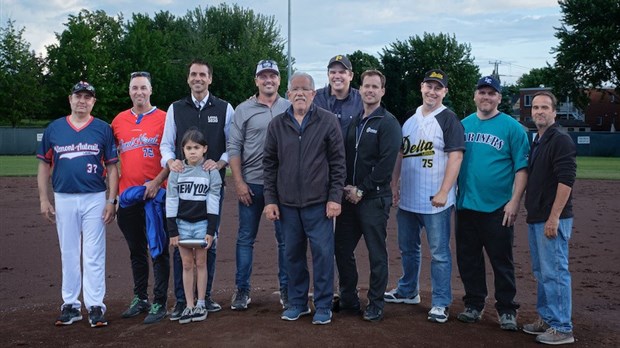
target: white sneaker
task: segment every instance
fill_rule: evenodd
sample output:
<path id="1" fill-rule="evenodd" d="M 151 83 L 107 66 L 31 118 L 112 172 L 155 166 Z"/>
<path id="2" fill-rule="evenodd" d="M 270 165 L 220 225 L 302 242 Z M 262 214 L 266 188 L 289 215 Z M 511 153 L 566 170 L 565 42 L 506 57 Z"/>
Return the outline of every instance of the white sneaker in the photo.
<path id="1" fill-rule="evenodd" d="M 427 319 L 432 322 L 443 323 L 445 323 L 448 319 L 449 314 L 448 311 L 448 307 L 432 307 L 432 308 L 428 313 L 428 317 Z"/>

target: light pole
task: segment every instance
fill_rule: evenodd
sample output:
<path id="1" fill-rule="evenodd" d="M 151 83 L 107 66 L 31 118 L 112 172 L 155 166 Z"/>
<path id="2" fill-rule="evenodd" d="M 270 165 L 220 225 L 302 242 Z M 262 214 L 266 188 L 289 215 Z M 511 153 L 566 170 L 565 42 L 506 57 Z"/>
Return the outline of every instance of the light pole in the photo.
<path id="1" fill-rule="evenodd" d="M 291 67 L 292 62 L 291 55 L 291 0 L 288 0 L 288 54 L 287 52 L 288 58 L 288 67 L 287 71 L 288 75 L 287 75 L 289 80 L 292 74 L 292 65 Z"/>

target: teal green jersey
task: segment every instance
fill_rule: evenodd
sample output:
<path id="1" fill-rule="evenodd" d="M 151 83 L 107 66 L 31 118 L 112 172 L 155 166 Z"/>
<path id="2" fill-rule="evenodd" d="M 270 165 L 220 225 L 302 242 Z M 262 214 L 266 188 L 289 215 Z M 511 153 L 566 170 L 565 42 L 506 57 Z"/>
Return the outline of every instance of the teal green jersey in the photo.
<path id="1" fill-rule="evenodd" d="M 529 143 L 526 132 L 519 122 L 504 113 L 500 113 L 490 119 L 482 120 L 474 113 L 462 120 L 465 132 L 465 152 L 458 180 L 457 208 L 473 210 L 483 212 L 492 212 L 504 206 L 511 199 L 515 174 L 519 170 L 527 168 L 529 148 Z"/>

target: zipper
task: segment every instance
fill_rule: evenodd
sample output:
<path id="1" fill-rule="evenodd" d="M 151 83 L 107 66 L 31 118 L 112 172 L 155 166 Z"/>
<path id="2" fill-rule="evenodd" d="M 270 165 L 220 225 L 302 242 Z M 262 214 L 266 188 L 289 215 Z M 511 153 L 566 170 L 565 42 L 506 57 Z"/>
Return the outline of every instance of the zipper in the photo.
<path id="1" fill-rule="evenodd" d="M 355 154 L 354 158 L 353 171 L 352 184 L 356 186 L 357 186 L 356 178 L 356 174 L 358 155 L 359 143 L 360 145 L 362 134 L 363 136 L 364 130 L 365 128 L 370 119 L 375 118 L 379 118 L 383 116 L 367 116 L 362 122 L 361 132 L 359 126 L 360 125 L 356 126 L 356 133 Z"/>

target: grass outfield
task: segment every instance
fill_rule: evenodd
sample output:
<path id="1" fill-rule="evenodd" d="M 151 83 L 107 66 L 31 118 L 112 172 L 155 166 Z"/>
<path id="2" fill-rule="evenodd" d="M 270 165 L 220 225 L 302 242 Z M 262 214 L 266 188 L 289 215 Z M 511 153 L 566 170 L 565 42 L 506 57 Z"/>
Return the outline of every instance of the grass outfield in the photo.
<path id="1" fill-rule="evenodd" d="M 614 157 L 577 157 L 577 179 L 583 179 L 620 180 L 620 158 Z M 36 176 L 37 171 L 38 161 L 34 155 L 30 156 L 0 156 L 0 177 L 13 176 Z M 230 175 L 229 170 L 227 175 Z"/>
<path id="2" fill-rule="evenodd" d="M 0 177 L 15 176 L 36 176 L 38 168 L 39 161 L 34 154 L 30 156 L 0 156 Z M 230 170 L 227 171 L 227 176 L 231 175 L 230 174 Z"/>

